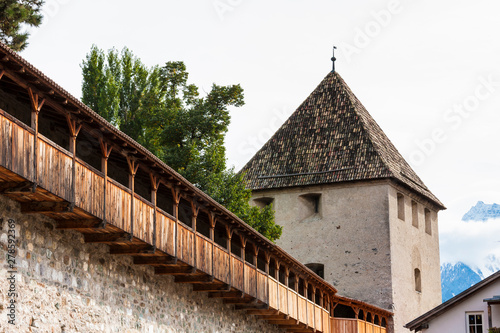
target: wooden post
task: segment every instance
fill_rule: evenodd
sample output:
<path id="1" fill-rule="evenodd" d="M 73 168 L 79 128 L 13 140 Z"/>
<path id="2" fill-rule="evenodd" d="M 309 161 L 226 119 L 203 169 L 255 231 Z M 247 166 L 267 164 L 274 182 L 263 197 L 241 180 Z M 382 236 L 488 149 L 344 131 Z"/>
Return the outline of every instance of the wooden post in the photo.
<path id="1" fill-rule="evenodd" d="M 82 125 L 77 123 L 68 113 L 66 117 L 70 133 L 70 151 L 72 154 L 72 174 L 71 187 L 72 185 L 71 204 L 73 208 L 76 203 L 76 142 L 77 136 L 81 129 Z"/>
<path id="2" fill-rule="evenodd" d="M 135 159 L 129 156 L 126 156 L 127 161 L 129 168 L 129 186 L 131 193 L 131 199 L 130 222 L 131 225 L 130 230 L 130 240 L 133 240 L 134 230 L 134 221 L 135 209 L 134 205 L 135 189 L 135 176 L 137 172 L 139 165 L 140 164 L 137 164 Z"/>
<path id="3" fill-rule="evenodd" d="M 270 282 L 269 281 L 269 276 L 270 260 L 270 256 L 269 252 L 266 251 L 264 254 L 265 256 L 265 269 L 267 285 L 267 305 L 269 305 L 270 296 L 269 287 Z"/>
<path id="4" fill-rule="evenodd" d="M 172 188 L 172 193 L 174 200 L 174 204 L 173 211 L 175 219 L 174 232 L 174 257 L 178 259 L 178 216 L 179 206 L 181 195 L 180 190 L 177 188 Z"/>
<path id="5" fill-rule="evenodd" d="M 31 126 L 34 130 L 35 134 L 34 135 L 33 163 L 33 172 L 34 174 L 32 178 L 33 184 L 34 182 L 33 189 L 33 193 L 37 187 L 38 181 L 38 174 L 37 167 L 38 163 L 37 159 L 38 145 L 39 123 L 39 113 L 46 99 L 39 100 L 39 97 L 37 93 L 33 93 L 32 89 L 28 86 L 28 91 L 30 99 L 31 105 Z"/>
<path id="6" fill-rule="evenodd" d="M 280 291 L 279 283 L 280 285 L 279 278 L 279 274 L 280 264 L 278 260 L 276 258 L 275 261 L 275 276 L 274 276 L 277 282 L 278 282 L 277 287 L 277 306 L 279 311 L 280 309 L 280 297 L 279 289 Z"/>
<path id="7" fill-rule="evenodd" d="M 315 312 L 316 306 L 315 299 L 316 289 L 314 285 L 312 285 L 312 296 L 313 310 L 312 308 L 313 316 L 313 328 L 315 332 L 316 330 L 316 325 L 315 316 L 316 310 Z"/>
<path id="8" fill-rule="evenodd" d="M 214 264 L 215 260 L 214 255 L 215 242 L 214 237 L 214 231 L 216 223 L 216 218 L 214 213 L 213 212 L 209 212 L 209 217 L 210 229 L 209 236 L 212 243 L 212 256 L 211 260 L 212 264 L 211 273 L 213 277 L 214 275 Z"/>
<path id="9" fill-rule="evenodd" d="M 285 266 L 285 280 L 286 294 L 287 312 L 287 316 L 291 315 L 290 314 L 289 301 L 289 293 L 288 289 L 289 289 L 288 285 L 289 273 L 289 268 Z M 298 306 L 297 309 L 298 311 Z M 297 299 L 298 301 L 298 298 Z"/>
<path id="10" fill-rule="evenodd" d="M 492 318 L 491 303 L 488 302 L 487 304 L 488 320 L 488 328 L 492 328 L 493 327 L 492 322 Z"/>
<path id="11" fill-rule="evenodd" d="M 112 150 L 112 147 L 100 137 L 99 139 L 101 150 L 102 157 L 101 158 L 101 170 L 104 174 L 104 187 L 103 192 L 104 190 L 103 201 L 103 218 L 102 227 L 105 228 L 106 224 L 106 209 L 107 205 L 106 201 L 107 195 L 107 183 L 108 173 L 107 168 L 108 164 L 108 160 Z"/>
<path id="12" fill-rule="evenodd" d="M 241 248 L 240 254 L 243 262 L 243 273 L 242 271 L 243 279 L 243 291 L 245 292 L 245 285 L 246 279 L 245 281 L 246 276 L 245 271 L 246 266 L 246 262 L 245 258 L 246 254 L 245 252 L 246 244 L 247 240 L 240 234 L 239 235 L 242 247 Z"/>
<path id="13" fill-rule="evenodd" d="M 160 178 L 155 175 L 152 173 L 150 173 L 151 187 L 152 188 L 151 195 L 151 201 L 154 207 L 153 222 L 153 235 L 152 239 L 153 245 L 153 251 L 156 251 L 157 231 L 157 193 L 159 186 L 160 182 Z"/>
<path id="14" fill-rule="evenodd" d="M 231 256 L 232 258 L 231 249 L 231 243 L 233 230 L 228 226 L 230 225 L 225 225 L 226 232 L 227 236 L 227 245 L 228 255 L 229 265 L 228 263 L 229 271 L 229 286 L 233 285 L 232 284 L 232 267 Z"/>
<path id="15" fill-rule="evenodd" d="M 258 247 L 254 245 L 253 247 L 254 251 L 254 256 L 253 261 L 255 268 L 255 290 L 256 299 L 258 299 L 258 260 L 258 255 L 259 249 Z"/>
<path id="16" fill-rule="evenodd" d="M 189 202 L 191 202 L 192 214 L 192 227 L 194 235 L 193 248 L 193 252 L 192 252 L 194 255 L 193 266 L 196 270 L 197 266 L 197 218 L 199 211 L 199 205 L 195 202 L 195 198 L 194 198 Z"/>
<path id="17" fill-rule="evenodd" d="M 305 296 L 305 301 L 306 323 L 306 327 L 309 327 L 308 322 L 308 290 L 309 288 L 307 280 L 304 280 Z"/>

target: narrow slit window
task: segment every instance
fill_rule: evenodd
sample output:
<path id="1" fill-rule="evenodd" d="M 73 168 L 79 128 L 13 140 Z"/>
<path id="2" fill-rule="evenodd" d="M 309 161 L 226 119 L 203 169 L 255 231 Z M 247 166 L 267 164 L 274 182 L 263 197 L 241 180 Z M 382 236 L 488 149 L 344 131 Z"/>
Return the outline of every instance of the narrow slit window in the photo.
<path id="1" fill-rule="evenodd" d="M 419 227 L 418 218 L 418 204 L 414 201 L 412 201 L 412 225 L 417 228 Z"/>
<path id="2" fill-rule="evenodd" d="M 397 201 L 398 217 L 399 219 L 404 221 L 405 219 L 405 209 L 404 196 L 400 193 L 398 193 L 397 196 Z"/>
<path id="3" fill-rule="evenodd" d="M 415 285 L 415 289 L 417 292 L 421 292 L 422 291 L 421 280 L 421 273 L 420 269 L 416 268 L 415 267 L 414 272 Z"/>
<path id="4" fill-rule="evenodd" d="M 431 212 L 430 210 L 426 208 L 424 211 L 425 219 L 425 232 L 430 235 L 432 235 L 432 229 L 431 216 Z"/>

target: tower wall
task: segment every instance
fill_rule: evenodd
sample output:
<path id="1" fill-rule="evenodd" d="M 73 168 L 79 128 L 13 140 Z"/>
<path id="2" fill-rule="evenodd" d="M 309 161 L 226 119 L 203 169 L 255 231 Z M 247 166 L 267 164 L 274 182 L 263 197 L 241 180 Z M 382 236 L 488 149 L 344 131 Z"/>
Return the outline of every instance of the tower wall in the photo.
<path id="1" fill-rule="evenodd" d="M 364 182 L 355 184 L 318 185 L 309 187 L 289 188 L 254 192 L 254 199 L 265 198 L 273 198 L 276 222 L 283 226 L 283 233 L 277 244 L 305 264 L 312 263 L 324 264 L 324 278 L 338 289 L 341 295 L 365 301 L 389 310 L 392 303 L 389 231 L 388 192 L 389 186 L 384 182 L 374 182 L 370 184 Z M 312 212 L 311 205 L 303 196 L 320 194 L 319 213 Z"/>
<path id="2" fill-rule="evenodd" d="M 370 181 L 253 191 L 253 204 L 272 201 L 275 212 L 275 222 L 283 226 L 283 234 L 277 242 L 278 245 L 305 264 L 312 263 L 324 264 L 324 278 L 338 289 L 339 294 L 361 300 L 376 305 L 394 312 L 394 332 L 409 332 L 403 326 L 412 319 L 441 303 L 438 229 L 437 224 L 437 212 L 431 205 L 397 186 L 390 180 Z M 398 217 L 398 193 L 403 197 L 404 221 Z M 427 233 L 425 227 L 425 209 L 429 210 L 431 234 Z M 415 268 L 420 270 L 420 291 L 415 290 Z M 412 200 L 416 204 L 418 227 L 413 226 Z M 319 195 L 318 211 L 316 214 L 313 199 Z"/>
<path id="3" fill-rule="evenodd" d="M 442 303 L 441 293 L 439 246 L 437 211 L 427 202 L 422 200 L 403 189 L 391 186 L 389 190 L 389 202 L 391 258 L 393 288 L 392 292 L 394 303 L 394 324 L 397 332 L 410 332 L 402 327 L 408 322 L 438 305 Z M 404 220 L 398 216 L 398 193 L 403 196 L 404 204 Z M 426 208 L 430 217 L 430 235 L 426 229 L 425 212 Z M 415 269 L 420 270 L 420 288 L 417 288 L 417 278 L 415 274 Z M 412 212 L 416 207 L 416 215 Z"/>

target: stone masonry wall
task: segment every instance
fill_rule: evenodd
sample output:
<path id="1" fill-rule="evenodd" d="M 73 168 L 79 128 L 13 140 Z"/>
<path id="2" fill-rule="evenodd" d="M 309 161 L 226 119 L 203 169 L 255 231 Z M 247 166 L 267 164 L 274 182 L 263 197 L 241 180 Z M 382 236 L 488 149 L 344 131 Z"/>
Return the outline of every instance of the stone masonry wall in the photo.
<path id="1" fill-rule="evenodd" d="M 0 332 L 191 332 L 284 332 L 276 326 L 234 310 L 217 299 L 210 299 L 203 293 L 192 292 L 190 285 L 175 284 L 171 276 L 155 276 L 152 267 L 133 266 L 130 256 L 111 256 L 106 245 L 84 244 L 82 235 L 76 232 L 55 230 L 52 220 L 40 215 L 20 214 L 18 203 L 0 196 L 0 252 L 2 261 L 0 265 Z M 7 260 L 9 219 L 15 221 L 16 245 L 17 250 L 15 256 L 17 271 L 15 275 L 16 303 L 15 325 L 9 324 L 9 287 L 12 281 L 7 280 L 11 274 Z"/>

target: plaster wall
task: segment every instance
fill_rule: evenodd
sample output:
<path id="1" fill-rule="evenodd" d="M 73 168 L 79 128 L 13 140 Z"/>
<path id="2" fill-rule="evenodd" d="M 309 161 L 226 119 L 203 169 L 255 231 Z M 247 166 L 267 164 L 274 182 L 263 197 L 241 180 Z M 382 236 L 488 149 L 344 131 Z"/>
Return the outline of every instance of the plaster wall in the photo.
<path id="1" fill-rule="evenodd" d="M 260 332 L 283 333 L 278 327 L 235 310 L 220 300 L 208 298 L 206 294 L 193 292 L 191 286 L 176 284 L 171 276 L 155 276 L 152 268 L 133 265 L 131 257 L 109 255 L 108 245 L 84 244 L 82 234 L 72 231 L 55 230 L 53 220 L 40 215 L 20 214 L 18 203 L 0 196 L 0 257 L 2 261 L 0 268 L 0 332 L 126 332 L 156 332 L 220 332 Z M 11 282 L 6 279 L 11 276 L 7 260 L 9 220 L 14 221 L 16 238 L 15 264 L 17 271 L 14 284 L 16 297 L 9 297 Z M 15 325 L 8 324 L 10 310 L 8 306 L 11 299 L 16 300 Z"/>
<path id="2" fill-rule="evenodd" d="M 437 213 L 428 202 L 423 201 L 405 190 L 390 185 L 389 189 L 390 235 L 391 257 L 393 289 L 392 290 L 394 305 L 393 311 L 395 312 L 394 323 L 396 332 L 410 332 L 403 328 L 405 324 L 438 305 L 441 304 L 441 291 L 439 245 Z M 398 216 L 398 207 L 397 196 L 399 192 L 404 203 L 404 220 Z M 425 208 L 429 209 L 430 219 L 430 234 L 426 232 L 425 221 Z M 420 271 L 420 291 L 416 290 L 415 268 Z M 416 207 L 416 215 L 412 212 Z"/>
<path id="3" fill-rule="evenodd" d="M 482 300 L 496 295 L 500 295 L 500 280 L 497 280 L 496 282 L 478 291 L 463 301 L 453 306 L 443 313 L 429 322 L 429 328 L 422 330 L 422 333 L 440 333 L 444 332 L 463 333 L 468 333 L 466 313 L 472 312 L 477 313 L 477 312 L 482 313 L 484 326 L 483 327 L 483 332 L 486 333 L 488 330 L 488 319 L 487 304 Z M 492 321 L 493 327 L 500 327 L 500 305 L 492 305 Z"/>
<path id="4" fill-rule="evenodd" d="M 391 309 L 392 300 L 389 233 L 388 185 L 384 183 L 351 185 L 329 185 L 259 191 L 253 193 L 254 199 L 265 198 L 273 198 L 276 222 L 283 226 L 283 233 L 277 244 L 303 263 L 324 263 L 324 279 L 339 289 L 339 294 L 368 302 L 386 309 Z M 308 195 L 320 194 L 318 213 L 314 213 L 311 202 L 306 199 Z"/>

